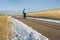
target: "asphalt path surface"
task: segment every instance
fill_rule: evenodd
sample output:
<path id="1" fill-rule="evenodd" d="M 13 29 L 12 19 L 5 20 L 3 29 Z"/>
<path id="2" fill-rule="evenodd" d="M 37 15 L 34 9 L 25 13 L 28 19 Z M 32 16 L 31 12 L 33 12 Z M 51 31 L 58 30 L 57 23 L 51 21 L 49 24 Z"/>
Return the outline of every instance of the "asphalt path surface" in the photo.
<path id="1" fill-rule="evenodd" d="M 27 18 L 26 19 L 14 17 L 15 18 L 19 20 L 20 21 L 21 21 L 34 29 L 47 37 L 51 40 L 60 40 L 60 23 L 49 22 L 47 21 L 38 20 Z"/>

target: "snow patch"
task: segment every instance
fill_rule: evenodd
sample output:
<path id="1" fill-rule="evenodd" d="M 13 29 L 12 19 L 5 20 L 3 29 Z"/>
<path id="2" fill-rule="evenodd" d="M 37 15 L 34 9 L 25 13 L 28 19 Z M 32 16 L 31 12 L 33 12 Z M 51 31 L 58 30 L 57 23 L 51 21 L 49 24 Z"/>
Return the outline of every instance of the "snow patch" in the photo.
<path id="1" fill-rule="evenodd" d="M 28 18 L 37 20 L 48 21 L 49 22 L 60 23 L 60 20 L 55 20 L 49 19 L 39 18 L 27 17 Z"/>
<path id="2" fill-rule="evenodd" d="M 9 40 L 49 40 L 49 39 L 41 34 L 34 30 L 33 29 L 22 22 L 15 19 L 11 17 L 9 17 L 9 21 L 12 22 L 12 25 L 10 25 L 11 36 L 10 36 Z"/>

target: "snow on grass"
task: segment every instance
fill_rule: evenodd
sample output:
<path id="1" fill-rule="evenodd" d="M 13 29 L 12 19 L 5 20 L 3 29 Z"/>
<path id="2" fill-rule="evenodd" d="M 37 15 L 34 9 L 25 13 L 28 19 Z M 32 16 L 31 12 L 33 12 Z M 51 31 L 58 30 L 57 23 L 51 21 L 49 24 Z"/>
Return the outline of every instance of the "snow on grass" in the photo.
<path id="1" fill-rule="evenodd" d="M 11 17 L 10 16 L 9 21 L 12 22 L 12 26 L 11 24 L 10 27 L 11 35 L 9 39 L 12 40 L 48 40 L 48 38 L 42 35 L 36 31 L 34 30 L 30 27 L 26 25 L 20 21 L 17 20 Z"/>

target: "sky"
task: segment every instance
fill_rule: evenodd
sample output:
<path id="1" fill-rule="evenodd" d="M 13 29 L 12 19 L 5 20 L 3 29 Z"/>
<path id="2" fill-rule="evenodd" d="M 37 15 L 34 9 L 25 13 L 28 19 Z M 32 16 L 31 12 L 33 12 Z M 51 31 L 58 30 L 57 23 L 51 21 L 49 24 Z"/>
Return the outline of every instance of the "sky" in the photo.
<path id="1" fill-rule="evenodd" d="M 13 14 L 22 13 L 22 11 L 24 8 L 28 11 L 26 12 L 33 12 L 38 11 L 51 9 L 56 8 L 60 8 L 60 0 L 0 0 L 0 11 L 10 11 L 12 13 L 13 12 L 17 12 Z"/>

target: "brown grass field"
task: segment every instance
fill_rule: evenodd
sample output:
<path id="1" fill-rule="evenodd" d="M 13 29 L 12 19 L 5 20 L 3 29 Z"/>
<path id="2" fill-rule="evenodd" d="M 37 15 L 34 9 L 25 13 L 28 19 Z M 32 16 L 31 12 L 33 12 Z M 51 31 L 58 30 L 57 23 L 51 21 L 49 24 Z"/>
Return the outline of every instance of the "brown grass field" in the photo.
<path id="1" fill-rule="evenodd" d="M 35 12 L 31 12 L 27 14 L 27 16 L 32 17 L 34 17 L 45 18 L 57 19 L 60 19 L 60 9 L 49 9 L 51 10 L 47 10 Z M 22 14 L 19 15 L 22 16 Z"/>
<path id="2" fill-rule="evenodd" d="M 47 10 L 39 12 L 35 12 L 27 14 L 27 16 L 37 17 L 48 18 L 56 19 L 60 19 L 60 9 L 55 9 L 53 10 Z"/>
<path id="3" fill-rule="evenodd" d="M 0 14 L 0 40 L 7 40 L 8 38 L 9 32 L 8 25 L 9 27 L 8 21 L 8 17 L 6 16 L 1 16 Z"/>

